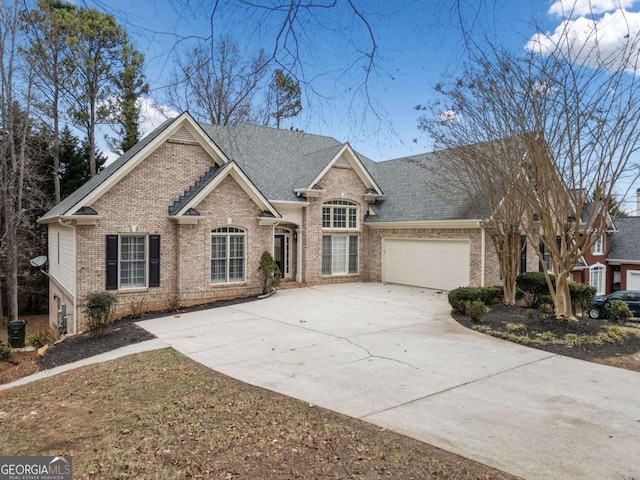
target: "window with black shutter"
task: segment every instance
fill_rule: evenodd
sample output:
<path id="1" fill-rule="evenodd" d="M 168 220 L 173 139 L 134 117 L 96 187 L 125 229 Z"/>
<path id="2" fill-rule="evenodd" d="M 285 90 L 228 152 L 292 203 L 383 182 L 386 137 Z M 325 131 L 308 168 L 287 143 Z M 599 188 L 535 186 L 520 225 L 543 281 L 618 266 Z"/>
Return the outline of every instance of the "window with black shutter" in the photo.
<path id="1" fill-rule="evenodd" d="M 106 290 L 129 288 L 160 287 L 160 235 L 106 235 Z"/>

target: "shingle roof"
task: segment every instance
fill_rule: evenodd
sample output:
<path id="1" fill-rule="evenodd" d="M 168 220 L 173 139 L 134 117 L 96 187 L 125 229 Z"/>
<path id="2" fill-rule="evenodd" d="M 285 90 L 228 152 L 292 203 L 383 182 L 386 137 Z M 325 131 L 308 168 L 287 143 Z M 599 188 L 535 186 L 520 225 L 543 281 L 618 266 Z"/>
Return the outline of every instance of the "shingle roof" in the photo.
<path id="1" fill-rule="evenodd" d="M 271 201 L 303 201 L 306 199 L 297 197 L 293 190 L 306 187 L 322 170 L 344 145 L 333 138 L 299 132 L 242 124 L 233 128 L 218 126 L 202 125 L 203 129 L 211 136 L 230 159 L 235 160 L 260 191 Z"/>
<path id="2" fill-rule="evenodd" d="M 229 159 L 235 161 L 268 201 L 303 201 L 307 200 L 296 195 L 294 190 L 307 187 L 345 145 L 330 137 L 244 124 L 234 127 L 213 126 L 200 124 L 206 134 L 213 139 Z M 374 206 L 377 216 L 371 216 L 366 220 L 373 222 L 471 219 L 480 218 L 478 210 L 479 202 L 469 196 L 451 192 L 430 180 L 431 175 L 425 165 L 433 165 L 445 160 L 436 152 L 377 163 L 356 152 L 361 162 L 385 193 L 385 197 Z M 44 216 L 43 220 L 62 215 L 84 198 L 163 132 L 174 120 L 167 120 L 99 174 L 73 193 Z M 167 205 L 171 214 L 177 212 L 205 185 L 215 176 L 218 170 L 213 169 L 205 173 L 193 186 L 185 185 L 186 192 L 171 205 Z"/>
<path id="3" fill-rule="evenodd" d="M 220 172 L 221 168 L 219 165 L 215 164 L 203 175 L 179 197 L 168 209 L 169 215 L 174 215 L 182 209 L 192 199 Z"/>
<path id="4" fill-rule="evenodd" d="M 449 191 L 443 184 L 443 178 L 439 174 L 437 183 L 429 171 L 447 159 L 435 152 L 376 163 L 371 163 L 368 168 L 385 193 L 385 198 L 373 207 L 378 215 L 367 217 L 368 222 L 418 221 L 431 220 L 452 220 L 481 218 L 484 213 L 480 209 L 483 204 L 471 196 Z"/>
<path id="5" fill-rule="evenodd" d="M 621 217 L 615 219 L 616 232 L 612 233 L 611 238 L 611 246 L 607 256 L 607 260 L 619 260 L 640 261 L 640 217 Z"/>
<path id="6" fill-rule="evenodd" d="M 168 119 L 141 140 L 116 160 L 76 190 L 46 213 L 40 220 L 45 220 L 63 215 L 105 181 L 137 153 L 149 144 L 159 135 L 172 123 L 174 119 Z"/>

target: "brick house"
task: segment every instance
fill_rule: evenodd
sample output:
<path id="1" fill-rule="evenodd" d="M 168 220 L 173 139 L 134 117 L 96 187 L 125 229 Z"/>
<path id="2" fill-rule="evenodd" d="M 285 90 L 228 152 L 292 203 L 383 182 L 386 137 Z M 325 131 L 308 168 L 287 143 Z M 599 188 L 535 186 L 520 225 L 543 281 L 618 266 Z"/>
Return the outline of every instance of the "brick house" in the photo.
<path id="1" fill-rule="evenodd" d="M 574 281 L 590 284 L 597 288 L 597 295 L 604 295 L 620 290 L 640 290 L 640 216 L 635 216 L 612 218 L 608 216 L 604 219 L 597 219 L 608 223 L 605 231 L 588 252 L 584 253 L 582 262 L 576 266 L 573 276 Z M 640 215 L 640 189 L 636 192 L 638 213 Z"/>
<path id="2" fill-rule="evenodd" d="M 243 124 L 233 128 L 198 124 L 187 112 L 161 125 L 104 170 L 38 220 L 48 226 L 50 323 L 57 324 L 65 317 L 70 334 L 81 329 L 85 298 L 89 293 L 110 290 L 118 296 L 118 315 L 126 314 L 135 302 L 143 302 L 147 309 L 163 309 L 173 300 L 184 306 L 261 293 L 261 279 L 257 269 L 262 252 L 270 251 L 283 273 L 283 287 L 354 281 L 389 282 L 448 290 L 463 285 L 488 285 L 501 283 L 495 251 L 476 214 L 477 199 L 447 194 L 446 189 L 427 184 L 425 164 L 439 161 L 437 154 L 427 154 L 376 163 L 357 153 L 349 145 L 328 137 Z M 529 270 L 537 267 L 537 258 L 528 254 Z"/>

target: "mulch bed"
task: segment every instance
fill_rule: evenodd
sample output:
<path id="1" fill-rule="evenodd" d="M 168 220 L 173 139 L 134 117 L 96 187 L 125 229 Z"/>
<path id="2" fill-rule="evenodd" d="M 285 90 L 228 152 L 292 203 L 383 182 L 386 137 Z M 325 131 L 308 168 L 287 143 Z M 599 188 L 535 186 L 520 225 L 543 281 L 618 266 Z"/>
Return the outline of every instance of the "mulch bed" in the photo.
<path id="1" fill-rule="evenodd" d="M 145 313 L 138 317 L 127 317 L 114 321 L 107 329 L 104 335 L 97 338 L 91 338 L 87 332 L 67 337 L 62 341 L 50 346 L 38 363 L 39 370 L 44 370 L 67 364 L 122 347 L 156 338 L 152 334 L 134 324 L 144 320 L 220 307 L 249 302 L 257 300 L 258 296 L 252 296 L 228 300 L 222 300 L 180 309 L 179 311 L 165 310 Z"/>
<path id="2" fill-rule="evenodd" d="M 524 324 L 527 329 L 517 333 L 526 334 L 533 339 L 538 333 L 551 332 L 557 337 L 562 337 L 567 334 L 586 335 L 596 335 L 604 330 L 605 326 L 612 325 L 605 320 L 585 318 L 578 321 L 558 321 L 552 313 L 529 310 L 520 306 L 508 306 L 498 304 L 490 306 L 491 310 L 482 319 L 480 324 L 502 332 L 508 332 L 507 323 Z M 624 340 L 614 343 L 567 345 L 550 343 L 544 344 L 528 344 L 528 346 L 558 354 L 585 360 L 592 361 L 603 358 L 628 355 L 640 352 L 640 328 L 637 334 L 629 333 Z M 472 328 L 476 325 L 468 316 L 453 311 L 453 318 L 465 327 Z"/>

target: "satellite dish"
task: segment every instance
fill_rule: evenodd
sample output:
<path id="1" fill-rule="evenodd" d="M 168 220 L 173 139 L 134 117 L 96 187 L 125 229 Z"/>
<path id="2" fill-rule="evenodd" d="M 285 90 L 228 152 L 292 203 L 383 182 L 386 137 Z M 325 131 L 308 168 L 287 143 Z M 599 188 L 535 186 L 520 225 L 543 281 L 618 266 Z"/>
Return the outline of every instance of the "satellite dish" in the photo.
<path id="1" fill-rule="evenodd" d="M 34 267 L 39 268 L 43 266 L 47 261 L 47 256 L 42 255 L 34 258 L 30 260 L 30 265 Z"/>

